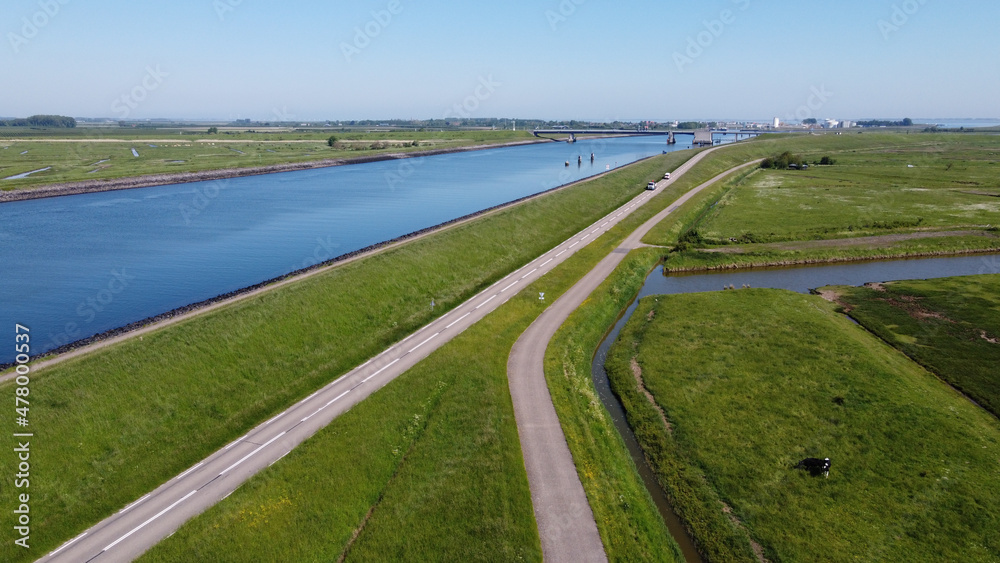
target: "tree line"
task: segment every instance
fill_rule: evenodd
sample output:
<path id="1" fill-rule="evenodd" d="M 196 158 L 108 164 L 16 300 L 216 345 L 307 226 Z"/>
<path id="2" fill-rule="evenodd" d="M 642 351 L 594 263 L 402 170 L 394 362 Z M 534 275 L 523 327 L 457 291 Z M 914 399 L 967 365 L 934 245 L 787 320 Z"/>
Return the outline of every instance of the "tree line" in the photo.
<path id="1" fill-rule="evenodd" d="M 62 128 L 75 128 L 77 124 L 76 120 L 70 117 L 55 115 L 35 115 L 27 118 L 17 118 L 0 120 L 0 127 L 39 127 Z"/>

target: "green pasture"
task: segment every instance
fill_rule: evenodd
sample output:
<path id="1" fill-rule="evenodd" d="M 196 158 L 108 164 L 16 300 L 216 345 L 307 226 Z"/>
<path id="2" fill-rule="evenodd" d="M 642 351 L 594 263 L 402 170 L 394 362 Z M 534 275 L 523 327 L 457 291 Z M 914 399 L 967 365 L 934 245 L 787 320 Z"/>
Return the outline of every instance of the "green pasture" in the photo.
<path id="1" fill-rule="evenodd" d="M 716 547 L 725 560 L 756 560 L 749 550 L 729 550 L 733 533 L 746 533 L 770 561 L 914 561 L 995 561 L 1000 549 L 1000 422 L 906 357 L 833 311 L 835 306 L 818 297 L 773 290 L 740 290 L 714 293 L 644 298 L 610 353 L 608 365 L 616 392 L 623 396 L 641 443 L 683 514 L 712 532 L 702 536 L 703 547 L 710 552 Z M 814 477 L 794 466 L 806 456 L 832 459 L 830 478 Z M 647 398 L 639 393 L 634 362 L 643 382 L 670 425 L 669 430 Z M 686 491 L 700 487 L 704 492 L 688 497 Z"/>
<path id="2" fill-rule="evenodd" d="M 1000 297 L 1000 264 L 993 258 L 983 258 L 983 275 L 927 280 L 898 281 L 871 287 L 846 287 L 836 286 L 820 289 L 834 291 L 839 295 L 838 302 L 862 325 L 964 393 L 995 415 L 1000 416 Z"/>

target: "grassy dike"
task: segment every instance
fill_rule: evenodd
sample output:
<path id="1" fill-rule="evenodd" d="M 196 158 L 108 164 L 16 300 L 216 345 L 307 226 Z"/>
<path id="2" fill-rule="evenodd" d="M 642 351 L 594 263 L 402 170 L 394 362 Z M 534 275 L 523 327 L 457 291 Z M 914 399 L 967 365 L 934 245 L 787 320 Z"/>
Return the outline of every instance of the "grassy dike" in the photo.
<path id="1" fill-rule="evenodd" d="M 859 287 L 831 286 L 819 291 L 831 293 L 849 315 L 869 330 L 964 393 L 994 415 L 1000 417 L 1000 378 L 997 374 L 1000 358 L 1000 275 L 994 274 L 927 280 L 909 280 Z M 984 259 L 983 272 L 999 272 L 1000 265 Z"/>
<path id="2" fill-rule="evenodd" d="M 610 353 L 607 365 L 615 390 L 629 401 L 630 421 L 657 470 L 672 489 L 692 482 L 712 494 L 679 501 L 681 507 L 691 500 L 695 512 L 706 520 L 722 520 L 756 539 L 758 553 L 772 561 L 914 561 L 994 561 L 1000 550 L 1000 487 L 996 486 L 1000 453 L 1000 423 L 912 361 L 835 312 L 835 306 L 817 297 L 776 290 L 742 290 L 713 293 L 644 298 Z M 828 480 L 793 468 L 804 457 L 830 457 L 833 463 Z M 713 560 L 754 560 L 753 554 L 730 554 L 721 549 Z M 638 376 L 670 425 L 638 389 Z M 707 551 L 726 538 L 719 535 L 701 543 Z"/>
<path id="3" fill-rule="evenodd" d="M 681 163 L 691 153 L 673 153 L 637 164 L 607 176 L 490 215 L 201 316 L 36 373 L 31 382 L 31 420 L 38 433 L 32 449 L 32 552 L 26 552 L 6 541 L 0 549 L 0 560 L 11 561 L 32 560 L 181 472 L 246 431 L 427 323 L 434 315 L 427 306 L 433 296 L 438 305 L 437 312 L 446 311 L 633 197 L 650 180 Z M 0 472 L 14 474 L 13 456 L 0 457 Z M 11 382 L 0 386 L 0 393 L 13 393 Z M 515 431 L 511 411 L 507 431 Z M 519 462 L 520 477 L 524 486 L 523 462 Z"/>

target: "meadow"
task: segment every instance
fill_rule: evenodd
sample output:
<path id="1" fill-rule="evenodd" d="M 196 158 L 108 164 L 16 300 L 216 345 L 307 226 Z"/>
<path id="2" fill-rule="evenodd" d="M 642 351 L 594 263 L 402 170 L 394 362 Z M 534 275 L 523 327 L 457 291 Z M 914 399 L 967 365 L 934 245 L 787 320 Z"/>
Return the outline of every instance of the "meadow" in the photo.
<path id="1" fill-rule="evenodd" d="M 740 290 L 714 293 L 644 298 L 609 354 L 608 371 L 650 460 L 685 518 L 708 531 L 699 535 L 700 546 L 716 560 L 771 561 L 912 561 L 914 557 L 931 561 L 994 561 L 1000 550 L 1000 491 L 996 461 L 1000 458 L 1000 423 L 936 377 L 834 311 L 836 306 L 817 297 L 776 290 Z M 815 477 L 794 466 L 805 457 L 832 458 L 829 478 Z M 655 400 L 655 406 L 642 393 L 639 381 Z M 740 545 L 739 536 L 752 538 Z"/>
<path id="2" fill-rule="evenodd" d="M 671 248 L 665 266 L 668 271 L 726 268 L 978 252 L 1000 249 L 1000 174 L 1000 141 L 991 136 L 893 135 L 864 135 L 842 136 L 841 146 L 832 146 L 822 155 L 834 157 L 834 166 L 812 166 L 807 170 L 759 170 L 703 196 L 703 207 L 677 230 L 656 229 L 645 242 Z M 806 161 L 818 162 L 820 152 L 811 148 L 800 152 Z"/>
<path id="3" fill-rule="evenodd" d="M 386 153 L 422 151 L 532 140 L 530 132 L 498 131 L 397 132 L 337 132 L 220 130 L 217 134 L 208 134 L 206 129 L 81 128 L 41 130 L 14 128 L 0 128 L 0 189 L 6 191 L 24 189 L 52 183 L 120 178 L 163 173 L 197 172 L 370 156 Z M 51 169 L 16 180 L 1 179 L 47 167 Z M 327 144 L 331 135 L 337 139 L 333 147 Z"/>
<path id="4" fill-rule="evenodd" d="M 1000 274 L 1000 265 L 984 259 L 983 270 L 992 274 L 928 280 L 910 280 L 858 287 L 831 286 L 819 290 L 836 293 L 836 301 L 853 318 L 869 330 L 965 394 L 996 416 L 1000 417 L 1000 341 Z"/>
<path id="5" fill-rule="evenodd" d="M 605 176 L 480 218 L 183 322 L 38 372 L 32 380 L 32 422 L 47 432 L 46 446 L 33 456 L 32 474 L 46 486 L 32 496 L 39 532 L 32 542 L 41 554 L 181 472 L 256 425 L 399 340 L 641 192 L 645 183 L 688 158 L 691 153 L 674 153 L 644 161 Z M 0 558 L 14 562 L 31 557 L 7 544 L 0 548 Z M 477 424 L 501 425 L 517 439 L 512 418 L 476 419 Z M 427 411 L 417 396 L 408 410 L 423 417 Z M 510 470 L 524 473 L 519 448 L 510 453 L 519 461 Z M 0 471 L 12 471 L 10 458 L 0 459 Z M 489 471 L 476 477 L 496 482 L 508 477 L 492 478 Z M 432 295 L 439 306 L 433 312 L 426 306 Z M 465 513 L 451 516 L 478 521 L 482 519 Z M 505 387 L 499 400 L 509 403 Z M 469 429 L 458 426 L 452 431 L 462 433 Z M 406 436 L 390 438 L 405 443 Z"/>

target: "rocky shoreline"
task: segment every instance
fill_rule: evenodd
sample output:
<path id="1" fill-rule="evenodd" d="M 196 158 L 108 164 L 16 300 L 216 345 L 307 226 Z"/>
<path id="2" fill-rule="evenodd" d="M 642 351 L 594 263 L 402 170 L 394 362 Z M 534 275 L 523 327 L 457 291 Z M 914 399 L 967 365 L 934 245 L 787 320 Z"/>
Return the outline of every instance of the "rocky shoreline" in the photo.
<path id="1" fill-rule="evenodd" d="M 168 173 L 109 179 L 89 180 L 45 185 L 35 188 L 0 192 L 0 203 L 90 193 L 205 181 L 329 167 L 464 152 L 495 148 L 533 144 L 553 141 L 546 139 L 534 139 L 500 144 L 480 145 L 398 153 L 387 153 L 351 158 L 327 159 L 306 162 L 277 164 L 255 167 L 212 170 L 196 172 Z"/>

